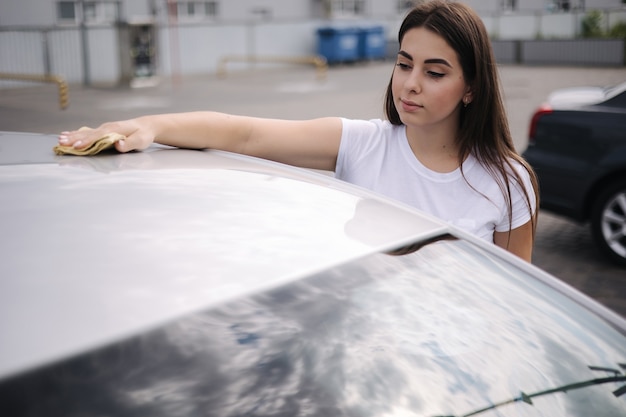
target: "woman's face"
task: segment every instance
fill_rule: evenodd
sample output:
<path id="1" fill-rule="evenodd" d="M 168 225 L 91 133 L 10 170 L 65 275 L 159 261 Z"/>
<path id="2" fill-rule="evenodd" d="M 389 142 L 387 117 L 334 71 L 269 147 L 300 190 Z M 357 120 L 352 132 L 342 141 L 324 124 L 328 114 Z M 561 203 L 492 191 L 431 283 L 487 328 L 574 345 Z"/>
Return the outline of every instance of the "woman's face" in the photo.
<path id="1" fill-rule="evenodd" d="M 392 89 L 393 99 L 401 120 L 407 127 L 428 128 L 439 127 L 458 128 L 460 108 L 463 98 L 471 99 L 469 88 L 464 80 L 462 68 L 458 59 L 457 54 L 442 37 L 422 27 L 408 30 L 403 37 L 392 79 Z"/>

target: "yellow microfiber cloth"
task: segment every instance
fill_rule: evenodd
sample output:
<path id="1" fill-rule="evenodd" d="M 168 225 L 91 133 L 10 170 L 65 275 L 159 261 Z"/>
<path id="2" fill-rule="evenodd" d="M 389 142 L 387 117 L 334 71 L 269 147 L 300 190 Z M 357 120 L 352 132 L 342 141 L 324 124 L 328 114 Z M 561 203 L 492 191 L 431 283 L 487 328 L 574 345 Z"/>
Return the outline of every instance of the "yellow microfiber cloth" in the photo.
<path id="1" fill-rule="evenodd" d="M 77 155 L 81 156 L 94 155 L 99 153 L 114 146 L 117 141 L 125 139 L 125 136 L 117 133 L 109 133 L 100 138 L 90 145 L 89 147 L 81 149 L 76 149 L 71 146 L 57 145 L 52 148 L 57 155 Z M 90 128 L 83 127 L 78 130 L 90 130 Z"/>

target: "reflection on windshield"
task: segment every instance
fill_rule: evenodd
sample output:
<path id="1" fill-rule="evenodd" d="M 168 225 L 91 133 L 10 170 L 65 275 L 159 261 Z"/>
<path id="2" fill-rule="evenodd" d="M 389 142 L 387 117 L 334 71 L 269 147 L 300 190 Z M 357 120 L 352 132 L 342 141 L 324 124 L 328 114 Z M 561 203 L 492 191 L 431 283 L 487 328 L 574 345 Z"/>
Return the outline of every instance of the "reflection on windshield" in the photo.
<path id="1" fill-rule="evenodd" d="M 386 253 L 390 255 L 397 256 L 407 255 L 417 251 L 426 246 L 433 243 L 446 240 L 458 240 L 455 236 L 448 234 L 441 234 L 433 237 L 429 239 L 423 239 L 419 241 L 412 244 L 406 245 Z"/>
<path id="2" fill-rule="evenodd" d="M 404 256 L 372 255 L 295 282 L 180 319 L 145 334 L 14 380 L 0 381 L 0 405 L 10 402 L 12 415 L 83 417 L 109 415 L 146 416 L 213 416 L 220 417 L 253 416 L 388 417 L 506 415 L 507 404 L 524 403 L 509 408 L 515 416 L 612 417 L 626 415 L 624 375 L 614 364 L 622 367 L 626 353 L 626 338 L 598 317 L 582 310 L 571 300 L 495 256 L 488 255 L 468 242 L 443 240 Z M 599 372 L 612 373 L 596 379 Z"/>
<path id="3" fill-rule="evenodd" d="M 614 373 L 614 376 L 594 379 L 568 384 L 558 387 L 529 394 L 521 392 L 519 396 L 515 398 L 494 404 L 484 408 L 465 414 L 460 415 L 436 416 L 437 417 L 467 417 L 477 415 L 513 403 L 522 402 L 533 406 L 532 398 L 559 393 L 567 393 L 572 390 L 579 389 L 602 384 L 622 382 L 626 382 L 626 376 L 620 370 L 593 366 L 589 366 L 589 369 Z M 612 392 L 615 397 L 619 397 L 626 393 L 626 383 Z M 626 364 L 619 364 L 622 369 L 626 369 Z"/>

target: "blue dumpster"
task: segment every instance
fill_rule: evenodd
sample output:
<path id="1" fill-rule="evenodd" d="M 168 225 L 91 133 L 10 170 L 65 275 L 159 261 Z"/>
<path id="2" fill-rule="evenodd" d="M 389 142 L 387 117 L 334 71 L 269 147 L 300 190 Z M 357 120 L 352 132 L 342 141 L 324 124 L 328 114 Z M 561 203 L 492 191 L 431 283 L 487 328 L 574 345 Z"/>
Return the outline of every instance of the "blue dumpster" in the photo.
<path id="1" fill-rule="evenodd" d="M 343 62 L 351 62 L 359 59 L 359 29 L 352 27 L 341 28 L 333 27 L 318 28 L 318 54 L 324 56 L 329 64 Z"/>
<path id="2" fill-rule="evenodd" d="M 374 26 L 376 27 L 361 28 L 359 32 L 359 58 L 365 60 L 373 60 L 386 58 L 386 42 L 384 32 L 384 28 L 381 26 Z"/>

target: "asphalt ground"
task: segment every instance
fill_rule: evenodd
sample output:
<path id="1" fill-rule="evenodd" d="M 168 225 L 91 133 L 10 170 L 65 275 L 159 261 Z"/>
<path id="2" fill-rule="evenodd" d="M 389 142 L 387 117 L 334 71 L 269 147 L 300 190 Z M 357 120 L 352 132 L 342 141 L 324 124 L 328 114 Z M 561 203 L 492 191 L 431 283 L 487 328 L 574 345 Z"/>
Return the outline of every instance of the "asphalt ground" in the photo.
<path id="1" fill-rule="evenodd" d="M 60 109 L 58 91 L 55 84 L 35 84 L 17 88 L 0 90 L 0 131 L 24 131 L 55 134 L 65 130 L 88 126 L 94 127 L 105 121 L 124 119 L 147 114 L 204 110 L 211 110 L 256 116 L 295 119 L 328 116 L 340 116 L 352 118 L 382 118 L 383 97 L 393 66 L 393 62 L 373 62 L 330 67 L 323 78 L 312 66 L 248 67 L 229 72 L 223 78 L 212 74 L 198 76 L 156 78 L 142 87 L 118 86 L 89 86 L 71 85 L 69 89 L 69 106 L 64 110 Z M 533 263 L 625 317 L 626 313 L 626 268 L 617 266 L 606 260 L 595 247 L 588 227 L 542 211 L 539 220 Z M 609 85 L 626 81 L 626 68 L 588 68 L 501 66 L 499 68 L 510 125 L 516 147 L 521 152 L 526 148 L 528 126 L 533 112 L 553 89 L 587 85 Z"/>

